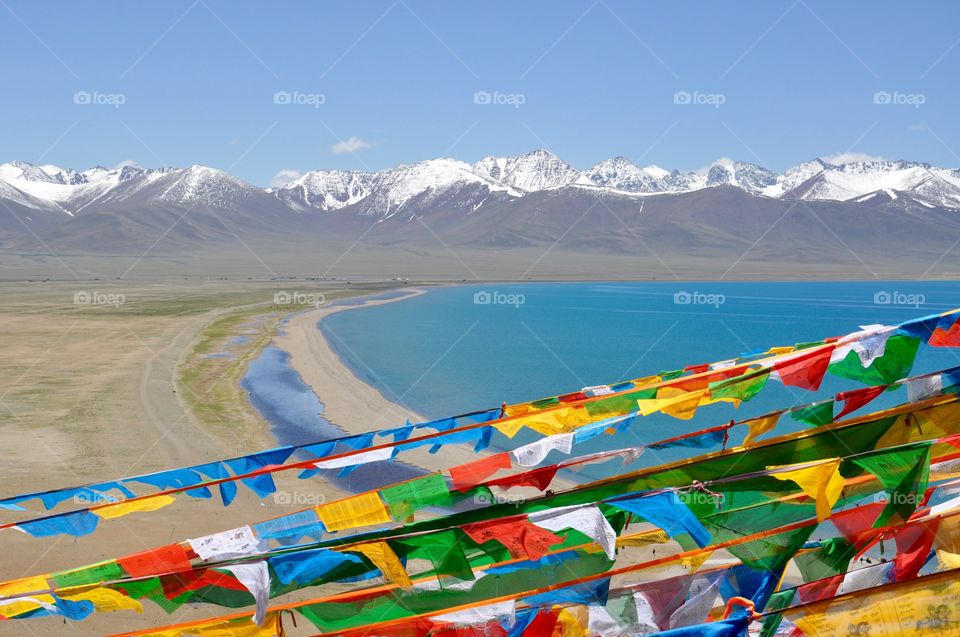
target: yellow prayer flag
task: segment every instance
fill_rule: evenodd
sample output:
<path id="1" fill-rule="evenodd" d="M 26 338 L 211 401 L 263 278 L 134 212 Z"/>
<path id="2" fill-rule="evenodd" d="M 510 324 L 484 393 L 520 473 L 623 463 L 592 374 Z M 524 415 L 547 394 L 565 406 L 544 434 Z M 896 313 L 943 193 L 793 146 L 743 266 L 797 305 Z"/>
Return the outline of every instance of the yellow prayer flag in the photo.
<path id="1" fill-rule="evenodd" d="M 661 387 L 655 399 L 642 399 L 637 401 L 640 412 L 645 416 L 655 412 L 660 411 L 676 418 L 686 420 L 691 419 L 705 394 L 707 390 L 698 390 L 690 392 L 670 387 Z"/>
<path id="2" fill-rule="evenodd" d="M 558 634 L 562 637 L 583 637 L 589 633 L 584 629 L 580 620 L 568 608 L 557 607 L 559 610 L 556 627 L 560 629 Z"/>
<path id="3" fill-rule="evenodd" d="M 391 522 L 391 517 L 377 492 L 368 492 L 329 503 L 317 506 L 315 510 L 327 531 L 335 531 Z"/>
<path id="4" fill-rule="evenodd" d="M 626 536 L 619 537 L 616 542 L 617 546 L 636 547 L 641 547 L 653 544 L 661 544 L 669 541 L 669 537 L 667 533 L 660 529 L 655 529 L 648 531 Z"/>
<path id="5" fill-rule="evenodd" d="M 49 591 L 50 587 L 45 576 L 33 576 L 26 578 L 20 579 L 5 583 L 0 585 L 0 597 L 16 597 L 21 595 L 33 598 L 36 602 L 30 601 L 0 602 L 0 616 L 13 617 L 41 607 L 40 602 L 51 604 L 55 604 L 54 598 L 48 594 L 30 594 L 34 591 Z"/>
<path id="6" fill-rule="evenodd" d="M 813 466 L 799 469 L 789 470 L 790 465 L 766 467 L 767 469 L 776 471 L 770 476 L 783 481 L 794 481 L 804 493 L 815 500 L 817 517 L 818 521 L 822 521 L 830 517 L 834 505 L 840 497 L 845 484 L 843 477 L 839 474 L 840 459 L 836 458 Z M 783 471 L 778 470 L 782 468 L 788 469 Z"/>
<path id="7" fill-rule="evenodd" d="M 772 347 L 764 353 L 776 356 L 787 354 L 795 351 L 797 349 L 793 346 L 780 346 L 776 347 Z"/>
<path id="8" fill-rule="evenodd" d="M 384 575 L 387 580 L 402 587 L 412 586 L 412 582 L 399 559 L 386 542 L 382 540 L 358 545 L 344 550 L 360 553 L 367 557 Z"/>
<path id="9" fill-rule="evenodd" d="M 259 627 L 248 618 L 240 620 L 222 621 L 216 621 L 203 624 L 196 624 L 178 628 L 163 629 L 141 634 L 140 637 L 184 637 L 188 636 L 209 637 L 276 637 L 280 634 L 279 630 L 277 613 L 267 613 L 263 627 Z"/>
<path id="10" fill-rule="evenodd" d="M 107 519 L 111 519 L 121 517 L 134 512 L 148 512 L 158 510 L 175 502 L 175 497 L 168 495 L 158 495 L 149 498 L 127 502 L 120 502 L 95 509 L 92 511 L 102 518 Z"/>
<path id="11" fill-rule="evenodd" d="M 915 580 L 909 580 L 876 591 L 862 590 L 853 595 L 844 595 L 832 601 L 801 606 L 784 612 L 784 616 L 796 625 L 804 634 L 822 637 L 845 637 L 856 634 L 872 637 L 898 637 L 908 635 L 957 635 L 960 631 L 957 626 L 956 617 L 960 616 L 960 580 L 947 572 Z"/>
<path id="12" fill-rule="evenodd" d="M 778 413 L 773 415 L 754 419 L 747 421 L 748 427 L 748 433 L 743 442 L 743 446 L 748 448 L 753 445 L 757 438 L 774 429 L 778 422 L 781 414 Z"/>
<path id="13" fill-rule="evenodd" d="M 143 613 L 143 607 L 140 602 L 112 589 L 98 586 L 80 586 L 62 589 L 58 595 L 62 598 L 73 601 L 90 601 L 98 612 L 110 612 L 122 610 L 132 610 L 138 613 Z"/>
<path id="14" fill-rule="evenodd" d="M 711 556 L 714 551 L 701 551 L 691 556 L 683 557 L 678 560 L 679 563 L 686 568 L 689 573 L 695 573 Z"/>
<path id="15" fill-rule="evenodd" d="M 954 553 L 944 550 L 937 550 L 936 553 L 940 566 L 940 570 L 947 570 L 960 568 L 960 554 Z"/>

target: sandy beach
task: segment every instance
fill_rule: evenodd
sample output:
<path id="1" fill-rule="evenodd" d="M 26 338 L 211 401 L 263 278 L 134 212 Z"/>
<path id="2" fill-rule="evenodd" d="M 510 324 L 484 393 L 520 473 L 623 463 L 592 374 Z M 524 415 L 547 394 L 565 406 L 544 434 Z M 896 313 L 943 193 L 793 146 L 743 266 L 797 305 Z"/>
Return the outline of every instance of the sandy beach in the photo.
<path id="1" fill-rule="evenodd" d="M 348 433 L 353 434 L 402 425 L 405 421 L 422 422 L 427 419 L 406 406 L 388 399 L 377 389 L 358 377 L 341 359 L 317 326 L 318 321 L 334 313 L 406 300 L 427 292 L 421 289 L 409 289 L 405 295 L 387 299 L 364 299 L 362 303 L 322 307 L 297 314 L 288 319 L 281 334 L 274 338 L 274 345 L 290 353 L 290 365 L 323 402 L 325 418 Z M 431 471 L 447 468 L 476 458 L 476 454 L 468 447 L 461 445 L 447 445 L 441 454 L 430 454 L 425 447 L 404 453 L 401 460 Z"/>

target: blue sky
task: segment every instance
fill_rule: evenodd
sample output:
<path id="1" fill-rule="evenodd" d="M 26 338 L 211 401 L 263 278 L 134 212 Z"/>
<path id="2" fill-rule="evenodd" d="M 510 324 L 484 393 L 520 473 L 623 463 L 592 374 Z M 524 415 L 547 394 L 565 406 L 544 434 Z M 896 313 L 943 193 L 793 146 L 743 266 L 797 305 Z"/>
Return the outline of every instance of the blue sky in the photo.
<path id="1" fill-rule="evenodd" d="M 19 159 L 80 168 L 134 161 L 146 166 L 203 164 L 225 169 L 257 185 L 268 185 L 278 172 L 321 168 L 378 169 L 444 155 L 474 161 L 487 154 L 515 154 L 545 146 L 580 169 L 614 155 L 668 168 L 695 169 L 723 156 L 759 163 L 776 170 L 816 156 L 850 152 L 960 167 L 960 43 L 960 4 L 872 2 L 585 2 L 420 2 L 416 0 L 276 3 L 199 0 L 141 3 L 118 1 L 55 3 L 0 1 L 0 42 L 4 63 L 2 160 Z"/>

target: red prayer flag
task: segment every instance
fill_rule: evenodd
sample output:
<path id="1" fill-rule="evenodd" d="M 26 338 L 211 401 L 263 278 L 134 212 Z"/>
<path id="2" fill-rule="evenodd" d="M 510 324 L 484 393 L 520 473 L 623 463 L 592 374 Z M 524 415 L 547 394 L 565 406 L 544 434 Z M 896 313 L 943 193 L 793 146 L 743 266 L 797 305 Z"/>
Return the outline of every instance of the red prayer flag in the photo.
<path id="1" fill-rule="evenodd" d="M 928 340 L 928 344 L 935 347 L 960 347 L 960 319 L 956 320 L 947 331 L 938 326 L 933 332 Z"/>
<path id="2" fill-rule="evenodd" d="M 177 543 L 120 558 L 116 560 L 131 577 L 142 577 L 163 574 L 171 572 L 188 570 L 192 567 L 186 549 Z"/>
<path id="3" fill-rule="evenodd" d="M 896 581 L 903 581 L 915 577 L 927 559 L 939 526 L 939 517 L 928 521 L 907 525 L 893 532 L 897 549 L 897 554 L 894 560 Z"/>
<path id="4" fill-rule="evenodd" d="M 523 632 L 523 637 L 552 637 L 558 621 L 558 614 L 550 610 L 542 610 L 536 614 L 534 618 Z"/>
<path id="5" fill-rule="evenodd" d="M 559 465 L 554 465 L 535 469 L 530 471 L 508 476 L 487 482 L 485 486 L 495 486 L 506 489 L 523 486 L 532 486 L 543 492 L 548 487 L 559 469 Z"/>
<path id="6" fill-rule="evenodd" d="M 858 506 L 847 510 L 834 513 L 830 520 L 847 540 L 859 548 L 865 546 L 879 531 L 872 526 L 886 506 L 885 502 L 876 502 Z"/>
<path id="7" fill-rule="evenodd" d="M 828 347 L 810 352 L 773 365 L 773 370 L 777 372 L 784 385 L 794 386 L 813 391 L 818 390 L 829 365 L 834 348 Z"/>
<path id="8" fill-rule="evenodd" d="M 530 522 L 524 518 L 514 518 L 512 519 L 501 519 L 466 525 L 462 527 L 465 533 L 475 542 L 482 544 L 491 540 L 496 540 L 505 546 L 514 558 L 527 558 L 533 560 L 541 559 L 552 546 L 563 541 L 563 538 Z"/>
<path id="9" fill-rule="evenodd" d="M 509 453 L 501 453 L 490 456 L 462 465 L 450 468 L 449 470 L 454 488 L 460 492 L 464 492 L 480 483 L 500 469 L 509 469 L 512 465 Z"/>
<path id="10" fill-rule="evenodd" d="M 208 586 L 246 592 L 248 589 L 231 573 L 225 573 L 210 569 L 205 569 L 184 572 L 166 576 L 160 578 L 164 596 L 168 599 L 174 599 L 185 592 L 198 590 Z"/>
<path id="11" fill-rule="evenodd" d="M 838 575 L 808 583 L 798 587 L 797 592 L 800 602 L 806 604 L 814 602 L 834 596 L 839 588 L 844 578 L 843 574 Z"/>
<path id="12" fill-rule="evenodd" d="M 841 418 L 847 414 L 856 410 L 870 402 L 886 390 L 889 385 L 881 385 L 862 388 L 843 392 L 836 394 L 835 401 L 841 401 L 845 404 L 842 409 L 835 419 Z"/>

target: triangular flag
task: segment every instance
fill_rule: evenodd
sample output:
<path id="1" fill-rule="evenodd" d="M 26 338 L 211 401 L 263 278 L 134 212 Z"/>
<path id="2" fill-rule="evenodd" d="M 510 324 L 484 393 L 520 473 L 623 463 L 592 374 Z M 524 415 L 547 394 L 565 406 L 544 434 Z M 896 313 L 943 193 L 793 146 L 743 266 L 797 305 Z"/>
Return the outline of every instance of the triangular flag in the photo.
<path id="1" fill-rule="evenodd" d="M 795 482 L 804 493 L 815 500 L 817 517 L 818 521 L 822 521 L 830 517 L 833 506 L 839 499 L 845 484 L 843 477 L 839 474 L 840 459 L 834 459 L 827 462 L 804 468 L 790 470 L 788 465 L 784 467 L 772 466 L 767 469 L 774 471 L 770 476 L 779 480 Z"/>

